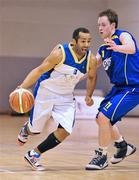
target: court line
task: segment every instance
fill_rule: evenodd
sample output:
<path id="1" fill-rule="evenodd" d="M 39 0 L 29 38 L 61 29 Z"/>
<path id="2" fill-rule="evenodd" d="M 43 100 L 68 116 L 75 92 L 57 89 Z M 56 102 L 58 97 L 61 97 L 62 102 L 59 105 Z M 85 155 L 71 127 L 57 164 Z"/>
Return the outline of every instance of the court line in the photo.
<path id="1" fill-rule="evenodd" d="M 0 172 L 11 173 L 15 173 L 7 169 L 4 169 L 0 168 Z"/>

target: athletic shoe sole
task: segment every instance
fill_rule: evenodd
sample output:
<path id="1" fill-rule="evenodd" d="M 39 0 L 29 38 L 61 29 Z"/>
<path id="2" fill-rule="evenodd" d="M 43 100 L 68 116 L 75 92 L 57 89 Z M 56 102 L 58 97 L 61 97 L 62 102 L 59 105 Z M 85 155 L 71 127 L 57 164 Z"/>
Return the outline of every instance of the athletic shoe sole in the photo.
<path id="1" fill-rule="evenodd" d="M 97 166 L 93 165 L 89 165 L 89 164 L 84 168 L 87 170 L 102 170 L 106 168 L 107 166 L 108 168 L 108 163 L 106 164 L 102 167 Z"/>
<path id="2" fill-rule="evenodd" d="M 24 159 L 28 164 L 29 164 L 32 169 L 32 170 L 37 171 L 45 171 L 47 169 L 41 165 L 36 166 L 38 167 L 34 166 L 33 165 L 30 161 L 26 155 L 25 154 Z"/>

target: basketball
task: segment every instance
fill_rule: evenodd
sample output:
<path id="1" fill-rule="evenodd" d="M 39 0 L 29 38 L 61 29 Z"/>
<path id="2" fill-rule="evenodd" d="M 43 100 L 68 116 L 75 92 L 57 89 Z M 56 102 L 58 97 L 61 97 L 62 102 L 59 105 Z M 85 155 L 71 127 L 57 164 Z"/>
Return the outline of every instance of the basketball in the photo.
<path id="1" fill-rule="evenodd" d="M 26 113 L 30 111 L 34 104 L 34 97 L 32 93 L 28 90 L 26 89 L 21 88 L 14 90 L 9 96 L 9 102 L 11 107 L 15 112 L 22 113 Z"/>

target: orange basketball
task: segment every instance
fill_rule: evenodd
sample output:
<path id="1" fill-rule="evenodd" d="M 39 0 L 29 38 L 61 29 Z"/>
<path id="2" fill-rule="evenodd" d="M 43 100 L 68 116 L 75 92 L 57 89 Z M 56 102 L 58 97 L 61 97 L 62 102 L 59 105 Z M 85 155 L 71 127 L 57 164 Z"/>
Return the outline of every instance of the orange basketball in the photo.
<path id="1" fill-rule="evenodd" d="M 34 104 L 34 97 L 32 93 L 28 90 L 26 89 L 20 88 L 15 90 L 10 94 L 9 99 L 9 101 L 11 108 L 15 111 L 19 113 L 25 113 L 30 111 Z"/>

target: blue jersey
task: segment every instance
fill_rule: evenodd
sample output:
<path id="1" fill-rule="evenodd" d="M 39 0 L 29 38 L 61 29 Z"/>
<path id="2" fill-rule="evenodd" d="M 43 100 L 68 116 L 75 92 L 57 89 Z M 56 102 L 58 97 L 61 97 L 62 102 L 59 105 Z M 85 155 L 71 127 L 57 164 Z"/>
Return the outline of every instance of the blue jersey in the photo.
<path id="1" fill-rule="evenodd" d="M 98 52 L 101 56 L 103 63 L 104 68 L 108 75 L 110 79 L 110 82 L 116 85 L 117 86 L 135 86 L 139 87 L 139 50 L 138 50 L 136 42 L 134 38 L 129 32 L 122 30 L 117 29 L 113 35 L 112 34 L 112 39 L 117 45 L 121 45 L 119 38 L 121 34 L 121 33 L 126 32 L 130 34 L 135 44 L 136 52 L 133 54 L 126 54 L 118 52 L 116 52 L 112 50 L 107 50 L 107 47 L 109 47 L 105 44 L 101 45 L 98 51 Z"/>
<path id="2" fill-rule="evenodd" d="M 73 93 L 73 91 L 76 85 L 80 80 L 87 72 L 89 68 L 89 64 L 91 52 L 90 50 L 87 51 L 84 57 L 80 60 L 78 60 L 78 59 L 72 48 L 70 44 L 66 44 L 62 45 L 59 45 L 62 51 L 63 57 L 62 61 L 51 70 L 43 74 L 39 79 L 37 85 L 37 87 L 41 86 L 46 88 L 52 91 L 53 92 L 60 94 L 69 94 Z"/>

